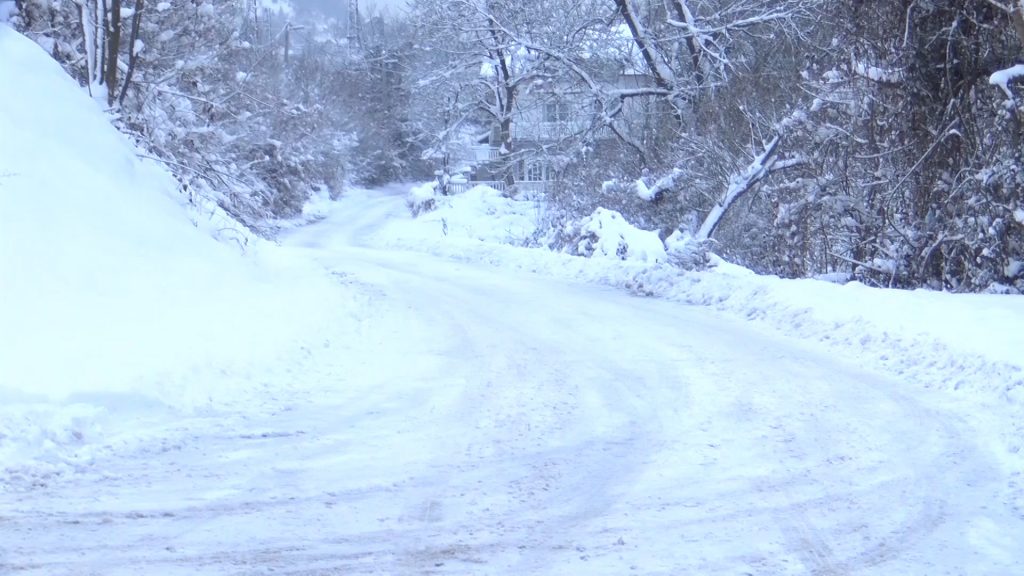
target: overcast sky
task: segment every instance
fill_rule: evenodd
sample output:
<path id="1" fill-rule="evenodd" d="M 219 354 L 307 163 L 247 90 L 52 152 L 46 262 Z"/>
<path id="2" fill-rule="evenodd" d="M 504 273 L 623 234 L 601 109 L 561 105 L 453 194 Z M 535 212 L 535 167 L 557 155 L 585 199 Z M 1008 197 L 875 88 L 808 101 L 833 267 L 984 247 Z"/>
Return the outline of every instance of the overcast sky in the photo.
<path id="1" fill-rule="evenodd" d="M 317 9 L 327 14 L 338 15 L 344 14 L 350 0 L 292 0 L 293 4 L 298 8 Z M 375 14 L 384 11 L 397 11 L 402 9 L 406 4 L 407 0 L 359 0 L 360 11 L 365 15 Z"/>
<path id="2" fill-rule="evenodd" d="M 401 9 L 405 7 L 407 0 L 361 0 L 364 5 L 368 8 L 372 6 L 375 7 L 381 7 L 393 10 Z"/>

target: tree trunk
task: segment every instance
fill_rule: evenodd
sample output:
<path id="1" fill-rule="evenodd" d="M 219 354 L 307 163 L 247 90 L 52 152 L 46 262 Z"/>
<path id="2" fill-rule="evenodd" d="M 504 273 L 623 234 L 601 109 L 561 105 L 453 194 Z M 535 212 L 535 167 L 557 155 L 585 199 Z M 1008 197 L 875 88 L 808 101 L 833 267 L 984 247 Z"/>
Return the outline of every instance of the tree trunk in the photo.
<path id="1" fill-rule="evenodd" d="M 110 0 L 109 13 L 105 19 L 106 25 L 106 46 L 107 50 L 105 62 L 104 81 L 107 87 L 107 98 L 108 106 L 112 106 L 117 102 L 118 90 L 119 55 L 121 40 L 121 0 Z"/>
<path id="2" fill-rule="evenodd" d="M 284 63 L 287 67 L 290 59 L 290 38 L 292 26 L 290 21 L 285 25 L 284 36 L 284 52 L 283 57 Z"/>
<path id="3" fill-rule="evenodd" d="M 1024 1 L 1020 0 L 1014 0 L 1009 16 L 1012 25 L 1021 44 L 1024 45 Z"/>
<path id="4" fill-rule="evenodd" d="M 516 184 L 514 165 L 510 160 L 513 151 L 512 120 L 515 109 L 516 87 L 512 71 L 509 67 L 500 33 L 495 23 L 491 21 L 489 31 L 495 47 L 494 55 L 497 63 L 496 70 L 499 84 L 496 88 L 497 100 L 496 105 L 499 117 L 501 144 L 499 155 L 504 173 L 504 180 L 509 190 Z"/>
<path id="5" fill-rule="evenodd" d="M 516 180 L 513 163 L 509 161 L 513 154 L 512 117 L 513 107 L 511 106 L 514 96 L 514 88 L 509 87 L 506 91 L 506 105 L 503 111 L 503 117 L 500 124 L 500 130 L 501 146 L 498 153 L 504 158 L 504 180 L 508 188 L 514 187 Z"/>
<path id="6" fill-rule="evenodd" d="M 686 23 L 690 28 L 689 34 L 684 38 L 694 72 L 694 78 L 698 91 L 704 87 L 705 79 L 701 61 L 702 51 L 696 33 L 696 25 L 692 13 L 684 2 L 684 0 L 674 0 L 673 5 L 676 15 L 680 22 Z"/>
<path id="7" fill-rule="evenodd" d="M 87 87 L 91 97 L 93 85 L 97 84 L 101 81 L 100 57 L 98 53 L 100 45 L 99 37 L 102 31 L 101 24 L 98 14 L 98 6 L 96 0 L 80 0 L 76 3 L 78 7 L 82 33 L 83 45 L 85 53 L 85 60 Z"/>
<path id="8" fill-rule="evenodd" d="M 679 91 L 680 87 L 673 70 L 667 63 L 665 58 L 639 16 L 631 0 L 615 0 L 616 6 L 626 23 L 634 42 L 650 72 L 657 87 L 668 92 L 667 101 L 671 108 L 671 114 L 679 126 L 683 124 L 685 103 Z"/>
<path id="9" fill-rule="evenodd" d="M 118 99 L 118 104 L 123 105 L 127 92 L 128 87 L 131 82 L 137 63 L 137 58 L 136 45 L 138 38 L 141 25 L 142 14 L 144 9 L 144 0 L 136 0 L 134 10 L 132 17 L 132 26 L 130 34 L 129 57 L 127 69 Z"/>

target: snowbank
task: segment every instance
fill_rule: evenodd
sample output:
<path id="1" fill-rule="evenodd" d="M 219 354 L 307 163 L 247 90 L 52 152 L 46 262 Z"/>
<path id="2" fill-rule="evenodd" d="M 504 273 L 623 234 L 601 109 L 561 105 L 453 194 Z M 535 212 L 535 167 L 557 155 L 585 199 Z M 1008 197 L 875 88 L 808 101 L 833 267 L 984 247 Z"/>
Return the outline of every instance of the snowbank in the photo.
<path id="1" fill-rule="evenodd" d="M 114 414 L 136 416 L 170 410 L 202 409 L 247 401 L 258 387 L 261 370 L 274 370 L 275 362 L 295 352 L 326 306 L 338 307 L 340 292 L 319 270 L 253 238 L 212 206 L 195 205 L 178 193 L 176 181 L 158 164 L 139 160 L 132 145 L 112 127 L 98 106 L 36 45 L 0 23 L 0 85 L 19 89 L 0 91 L 0 471 L 49 453 L 51 463 L 64 461 L 113 435 Z M 254 357 L 269 363 L 266 367 L 252 364 Z"/>
<path id="2" fill-rule="evenodd" d="M 474 244 L 487 243 L 525 245 L 531 242 L 536 233 L 539 214 L 539 204 L 528 201 L 516 201 L 503 196 L 498 190 L 485 186 L 476 186 L 460 194 L 449 196 L 434 196 L 432 184 L 428 183 L 412 187 L 407 198 L 407 204 L 413 201 L 423 204 L 431 198 L 434 202 L 433 209 L 425 212 L 414 219 L 401 221 L 397 226 L 388 228 L 380 237 L 388 237 L 399 244 L 409 241 L 416 242 L 444 239 L 451 244 L 467 244 L 470 250 Z"/>

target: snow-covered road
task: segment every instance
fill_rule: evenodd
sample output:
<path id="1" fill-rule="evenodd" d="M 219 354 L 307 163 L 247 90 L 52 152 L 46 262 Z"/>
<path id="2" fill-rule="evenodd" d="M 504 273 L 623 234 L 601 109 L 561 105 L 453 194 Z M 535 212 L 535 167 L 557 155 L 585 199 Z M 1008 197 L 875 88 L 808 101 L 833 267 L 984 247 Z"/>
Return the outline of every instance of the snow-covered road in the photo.
<path id="1" fill-rule="evenodd" d="M 961 415 L 915 388 L 796 342 L 699 308 L 418 254 L 375 249 L 366 239 L 382 222 L 404 213 L 401 197 L 383 194 L 340 206 L 328 219 L 290 234 L 285 247 L 323 263 L 362 302 L 358 313 L 342 313 L 322 344 L 270 385 L 259 411 L 197 413 L 142 448 L 114 452 L 77 473 L 0 495 L 0 573 L 44 575 L 227 574 L 660 574 L 669 575 L 1024 574 L 1024 518 L 1004 501 L 1005 471 Z"/>

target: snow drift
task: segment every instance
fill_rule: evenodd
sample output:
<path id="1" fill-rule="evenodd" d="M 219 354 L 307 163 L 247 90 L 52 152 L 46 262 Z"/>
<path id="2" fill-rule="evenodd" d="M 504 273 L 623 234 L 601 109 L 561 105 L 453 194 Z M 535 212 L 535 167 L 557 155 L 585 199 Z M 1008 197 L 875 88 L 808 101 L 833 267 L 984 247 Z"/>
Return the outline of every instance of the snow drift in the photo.
<path id="1" fill-rule="evenodd" d="M 19 88 L 0 91 L 0 469 L 13 463 L 17 450 L 30 457 L 35 449 L 83 442 L 85 423 L 113 410 L 190 409 L 236 401 L 252 390 L 253 358 L 271 360 L 297 348 L 309 326 L 319 322 L 317 311 L 340 293 L 319 270 L 295 264 L 284 253 L 253 238 L 215 208 L 180 194 L 174 178 L 157 163 L 140 160 L 133 145 L 113 127 L 95 102 L 37 45 L 0 23 L 0 85 Z"/>

